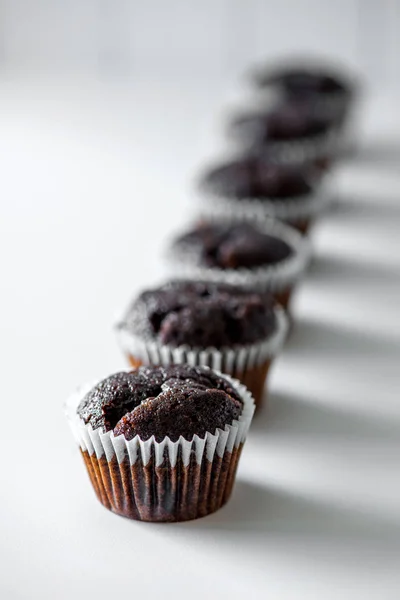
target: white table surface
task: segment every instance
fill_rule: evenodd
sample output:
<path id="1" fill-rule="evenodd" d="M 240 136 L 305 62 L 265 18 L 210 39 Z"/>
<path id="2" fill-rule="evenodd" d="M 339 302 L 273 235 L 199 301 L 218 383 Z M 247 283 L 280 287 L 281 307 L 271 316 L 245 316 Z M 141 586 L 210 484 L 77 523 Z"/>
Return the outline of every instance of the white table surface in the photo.
<path id="1" fill-rule="evenodd" d="M 184 224 L 194 203 L 189 183 L 205 156 L 214 157 L 219 143 L 213 127 L 226 96 L 226 82 L 186 80 L 174 81 L 104 82 L 74 78 L 55 79 L 3 74 L 0 87 L 0 239 L 1 277 L 0 348 L 2 364 L 0 538 L 0 599 L 139 598 L 179 598 L 364 599 L 395 600 L 400 597 L 400 314 L 400 141 L 399 98 L 373 95 L 365 107 L 360 154 L 338 169 L 334 184 L 339 200 L 336 210 L 323 218 L 313 233 L 315 261 L 295 300 L 296 326 L 292 339 L 270 373 L 271 408 L 255 421 L 243 454 L 233 498 L 223 510 L 199 521 L 170 525 L 129 522 L 108 512 L 96 500 L 62 411 L 62 402 L 77 385 L 108 374 L 125 366 L 110 329 L 116 309 L 124 305 L 134 291 L 162 276 L 159 256 L 168 234 Z"/>

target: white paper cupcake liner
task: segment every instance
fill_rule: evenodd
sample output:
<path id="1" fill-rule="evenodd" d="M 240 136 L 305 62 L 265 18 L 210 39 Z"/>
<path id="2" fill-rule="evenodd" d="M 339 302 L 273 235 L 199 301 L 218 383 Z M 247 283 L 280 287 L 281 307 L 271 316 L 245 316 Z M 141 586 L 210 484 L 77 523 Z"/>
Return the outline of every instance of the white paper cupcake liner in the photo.
<path id="1" fill-rule="evenodd" d="M 198 258 L 182 245 L 172 244 L 166 256 L 166 263 L 172 279 L 196 279 L 206 281 L 223 282 L 249 289 L 254 289 L 264 292 L 268 291 L 272 293 L 282 292 L 294 286 L 305 273 L 311 257 L 311 247 L 309 241 L 297 231 L 291 227 L 278 221 L 266 219 L 256 225 L 261 231 L 281 239 L 291 247 L 292 253 L 289 257 L 275 264 L 251 268 L 225 269 L 203 266 L 198 263 Z M 231 222 L 238 222 L 237 216 Z M 214 221 L 212 214 L 208 220 Z M 226 217 L 222 221 L 226 225 Z M 221 220 L 216 218 L 215 222 Z"/>
<path id="2" fill-rule="evenodd" d="M 245 151 L 261 157 L 265 155 L 277 164 L 287 164 L 292 165 L 314 163 L 319 160 L 324 159 L 331 159 L 338 156 L 342 143 L 342 128 L 336 126 L 331 128 L 326 132 L 318 135 L 290 140 L 275 141 L 273 140 L 263 143 L 255 141 L 241 132 L 235 132 L 235 128 L 230 129 L 229 134 L 238 146 L 239 146 Z"/>
<path id="3" fill-rule="evenodd" d="M 277 355 L 283 346 L 288 330 L 288 320 L 283 308 L 275 307 L 276 329 L 271 336 L 264 340 L 251 344 L 218 349 L 213 347 L 205 348 L 192 348 L 186 345 L 175 347 L 163 344 L 155 340 L 145 340 L 134 334 L 125 326 L 123 320 L 116 327 L 116 332 L 121 349 L 127 354 L 139 359 L 146 365 L 157 365 L 166 366 L 174 364 L 188 364 L 192 366 L 207 366 L 214 370 L 221 371 L 230 375 L 242 373 L 261 364 Z"/>
<path id="4" fill-rule="evenodd" d="M 293 224 L 314 219 L 328 210 L 334 201 L 330 176 L 326 176 L 314 191 L 299 198 L 294 197 L 282 199 L 264 198 L 239 198 L 224 196 L 213 191 L 211 185 L 204 184 L 200 185 L 198 203 L 198 212 L 200 216 L 205 218 L 210 217 L 220 219 L 234 219 L 260 221 L 264 219 L 273 218 Z"/>
<path id="5" fill-rule="evenodd" d="M 191 454 L 195 455 L 197 463 L 200 464 L 205 455 L 210 462 L 216 453 L 221 458 L 226 450 L 230 452 L 244 442 L 254 413 L 254 400 L 247 388 L 238 381 L 227 375 L 220 372 L 215 372 L 220 376 L 224 377 L 239 394 L 243 402 L 243 410 L 238 420 L 233 421 L 231 425 L 226 425 L 224 430 L 218 429 L 213 432 L 209 432 L 202 438 L 195 435 L 192 441 L 188 441 L 181 436 L 178 441 L 174 442 L 167 437 L 161 442 L 157 442 L 153 436 L 144 442 L 137 436 L 127 441 L 123 435 L 115 436 L 112 430 L 104 433 L 100 427 L 94 430 L 90 425 L 86 425 L 76 412 L 79 404 L 86 394 L 94 387 L 96 383 L 84 387 L 70 397 L 65 406 L 65 410 L 68 421 L 74 436 L 83 451 L 87 451 L 91 455 L 96 454 L 97 458 L 106 457 L 109 462 L 115 457 L 120 464 L 127 457 L 131 465 L 135 464 L 140 456 L 143 466 L 147 465 L 154 449 L 156 466 L 161 466 L 167 456 L 171 466 L 175 466 L 179 456 L 185 466 L 189 464 Z"/>
<path id="6" fill-rule="evenodd" d="M 105 433 L 100 429 L 94 430 L 80 419 L 76 411 L 80 402 L 92 386 L 82 389 L 70 398 L 66 406 L 66 414 L 74 436 L 80 447 L 93 487 L 102 504 L 117 514 L 138 520 L 151 521 L 180 521 L 201 517 L 220 508 L 228 499 L 232 489 L 240 453 L 254 413 L 254 401 L 249 391 L 236 380 L 224 375 L 243 400 L 242 415 L 224 428 L 206 433 L 204 437 L 194 436 L 190 442 L 181 436 L 175 443 L 167 437 L 159 443 L 152 437 L 144 442 L 137 436 L 128 441 L 123 435 L 115 437 L 112 431 Z"/>

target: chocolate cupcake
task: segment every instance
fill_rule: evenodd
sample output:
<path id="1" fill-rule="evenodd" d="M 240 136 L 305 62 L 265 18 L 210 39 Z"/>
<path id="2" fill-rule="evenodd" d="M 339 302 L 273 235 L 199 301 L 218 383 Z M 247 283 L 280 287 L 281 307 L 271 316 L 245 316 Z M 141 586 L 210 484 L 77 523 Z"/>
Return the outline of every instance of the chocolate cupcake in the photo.
<path id="1" fill-rule="evenodd" d="M 209 219 L 198 224 L 186 233 L 176 238 L 172 243 L 168 257 L 170 266 L 175 277 L 182 279 L 196 278 L 201 281 L 210 281 L 227 283 L 249 289 L 272 293 L 279 304 L 287 309 L 293 289 L 305 271 L 309 260 L 309 244 L 301 234 L 292 228 L 277 221 L 269 220 L 262 223 L 230 221 L 215 219 Z"/>
<path id="2" fill-rule="evenodd" d="M 343 122 L 354 98 L 356 87 L 354 80 L 347 75 L 327 66 L 306 61 L 302 64 L 297 61 L 293 64 L 288 63 L 272 67 L 262 67 L 253 71 L 252 78 L 255 85 L 260 89 L 274 92 L 284 99 L 294 100 L 309 103 L 317 109 L 322 109 L 333 119 L 338 123 Z"/>
<path id="3" fill-rule="evenodd" d="M 327 209 L 331 201 L 328 182 L 313 166 L 287 165 L 277 164 L 267 158 L 248 155 L 209 168 L 201 178 L 199 188 L 199 213 L 206 218 L 210 215 L 221 218 L 261 221 L 269 217 L 284 221 L 303 233 L 307 233 L 310 226 L 318 215 Z"/>
<path id="4" fill-rule="evenodd" d="M 278 101 L 262 108 L 245 110 L 234 115 L 230 120 L 228 130 L 229 135 L 238 141 L 245 150 L 259 156 L 266 156 L 274 162 L 292 165 L 322 164 L 326 165 L 337 155 L 339 140 L 339 131 L 336 120 L 331 117 L 329 112 L 311 100 L 290 99 Z"/>
<path id="5" fill-rule="evenodd" d="M 67 402 L 66 411 L 73 433 L 79 444 L 88 473 L 97 497 L 106 508 L 122 516 L 143 521 L 182 521 L 202 517 L 219 509 L 230 497 L 240 454 L 254 411 L 254 402 L 250 394 L 243 385 L 206 367 L 193 367 L 186 365 L 164 367 L 142 367 L 133 371 L 117 373 L 76 394 Z"/>
<path id="6" fill-rule="evenodd" d="M 117 333 L 120 345 L 132 366 L 181 364 L 204 365 L 217 369 L 238 379 L 250 389 L 258 406 L 261 402 L 267 374 L 272 361 L 281 349 L 287 333 L 287 320 L 283 310 L 276 305 L 271 295 L 267 293 L 243 289 L 223 283 L 177 280 L 141 294 L 131 304 L 117 325 Z"/>

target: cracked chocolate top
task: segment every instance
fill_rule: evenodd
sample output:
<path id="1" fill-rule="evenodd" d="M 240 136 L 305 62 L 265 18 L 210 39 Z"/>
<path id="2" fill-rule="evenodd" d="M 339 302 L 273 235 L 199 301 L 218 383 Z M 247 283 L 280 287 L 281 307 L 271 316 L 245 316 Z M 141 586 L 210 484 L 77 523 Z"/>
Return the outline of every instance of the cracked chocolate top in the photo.
<path id="1" fill-rule="evenodd" d="M 248 291 L 226 284 L 189 281 L 173 281 L 156 289 L 145 291 L 133 302 L 120 326 L 145 339 L 155 339 L 164 344 L 175 346 L 186 345 L 203 348 L 211 347 L 220 348 L 253 343 L 266 338 L 276 330 L 276 319 L 272 295 Z"/>
<path id="2" fill-rule="evenodd" d="M 265 198 L 269 200 L 280 200 L 296 198 L 302 199 L 306 195 L 313 191 L 313 185 L 316 180 L 315 168 L 310 167 L 304 167 L 292 165 L 278 165 L 261 158 L 250 156 L 241 159 L 222 164 L 208 171 L 205 175 L 202 182 L 205 189 L 213 193 L 224 197 L 240 199 L 251 198 Z"/>
<path id="3" fill-rule="evenodd" d="M 101 428 L 105 431 L 113 430 L 115 436 L 123 434 L 128 441 L 137 435 L 143 440 L 155 436 L 156 441 L 161 441 L 167 436 L 174 442 L 181 436 L 190 441 L 195 434 L 202 438 L 207 432 L 214 433 L 217 428 L 223 429 L 239 417 L 242 411 L 242 399 L 227 380 L 206 367 L 191 367 L 186 364 L 166 367 L 141 367 L 134 371 L 117 373 L 100 382 L 84 397 L 77 409 L 78 414 L 85 423 L 91 425 L 93 429 Z"/>
<path id="4" fill-rule="evenodd" d="M 284 240 L 266 233 L 251 223 L 224 223 L 220 222 L 208 223 L 203 222 L 185 234 L 175 240 L 173 247 L 174 251 L 179 253 L 193 261 L 196 265 L 214 268 L 227 269 L 252 268 L 276 264 L 292 255 L 292 249 Z"/>

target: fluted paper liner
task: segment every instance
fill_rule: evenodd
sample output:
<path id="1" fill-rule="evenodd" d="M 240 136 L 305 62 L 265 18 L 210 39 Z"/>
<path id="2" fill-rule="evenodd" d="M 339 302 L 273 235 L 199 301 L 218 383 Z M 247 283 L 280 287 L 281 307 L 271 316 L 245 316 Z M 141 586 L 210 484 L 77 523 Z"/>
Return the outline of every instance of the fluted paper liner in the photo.
<path id="1" fill-rule="evenodd" d="M 116 332 L 120 346 L 133 366 L 146 365 L 157 365 L 166 366 L 174 364 L 188 364 L 194 366 L 207 366 L 214 370 L 221 371 L 230 375 L 240 380 L 249 388 L 253 395 L 257 406 L 264 400 L 264 386 L 268 370 L 272 360 L 280 351 L 286 338 L 288 330 L 288 320 L 284 310 L 278 306 L 274 309 L 276 317 L 276 327 L 274 332 L 267 338 L 256 343 L 217 349 L 213 347 L 203 348 L 197 348 L 186 345 L 175 347 L 164 344 L 156 340 L 146 340 L 136 335 L 126 326 L 123 318 L 116 326 Z"/>
<path id="2" fill-rule="evenodd" d="M 167 255 L 167 264 L 172 278 L 179 279 L 192 279 L 228 283 L 242 287 L 272 293 L 279 299 L 280 294 L 291 290 L 303 275 L 309 263 L 311 252 L 310 242 L 296 230 L 289 226 L 273 219 L 265 219 L 261 222 L 257 223 L 257 227 L 262 231 L 285 241 L 292 248 L 292 254 L 285 259 L 273 264 L 251 268 L 225 269 L 203 266 L 198 263 L 197 256 L 191 253 L 189 249 L 181 245 L 172 244 Z M 207 221 L 222 221 L 225 225 L 227 220 L 234 222 L 238 221 L 237 217 L 230 219 L 226 218 L 222 219 L 209 215 Z"/>
<path id="3" fill-rule="evenodd" d="M 225 196 L 212 190 L 212 186 L 205 182 L 199 185 L 199 195 L 198 212 L 203 217 L 223 218 L 257 221 L 273 218 L 287 222 L 293 226 L 308 223 L 327 210 L 333 202 L 333 196 L 330 178 L 326 176 L 323 182 L 317 186 L 313 192 L 296 197 L 281 199 L 264 197 L 260 198 L 236 198 L 232 196 Z"/>
<path id="4" fill-rule="evenodd" d="M 226 375 L 221 375 L 227 379 L 239 394 L 243 402 L 243 409 L 239 419 L 214 432 L 207 432 L 203 439 L 196 435 L 191 442 L 181 437 L 175 443 L 167 437 L 160 443 L 152 437 L 144 442 L 137 436 L 128 441 L 123 435 L 115 437 L 112 431 L 104 433 L 101 428 L 95 430 L 81 420 L 76 411 L 80 402 L 93 385 L 81 390 L 70 398 L 66 405 L 66 414 L 74 436 L 78 443 L 90 478 L 98 499 L 105 507 L 122 516 L 142 521 L 182 521 L 204 516 L 220 508 L 229 498 L 233 485 L 239 458 L 254 412 L 254 401 L 251 394 L 242 384 Z"/>
<path id="5" fill-rule="evenodd" d="M 230 128 L 229 132 L 233 139 L 242 146 L 245 150 L 253 152 L 259 156 L 266 155 L 278 164 L 297 164 L 312 163 L 321 159 L 330 159 L 337 156 L 342 145 L 341 141 L 342 139 L 341 128 L 333 126 L 328 130 L 322 134 L 289 140 L 269 140 L 264 143 L 260 143 L 241 132 L 236 132 L 234 127 Z"/>

